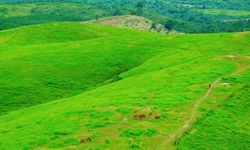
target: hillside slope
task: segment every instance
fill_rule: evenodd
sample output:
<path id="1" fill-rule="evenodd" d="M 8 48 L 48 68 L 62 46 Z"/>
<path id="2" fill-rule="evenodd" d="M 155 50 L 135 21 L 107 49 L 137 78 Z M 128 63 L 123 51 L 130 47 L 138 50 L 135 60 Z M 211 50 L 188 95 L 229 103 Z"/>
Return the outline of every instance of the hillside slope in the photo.
<path id="1" fill-rule="evenodd" d="M 6 113 L 10 111 L 47 102 L 53 100 L 72 96 L 97 86 L 117 80 L 117 76 L 121 73 L 137 66 L 158 53 L 164 48 L 164 41 L 156 34 L 148 32 L 132 31 L 128 29 L 123 29 L 78 23 L 53 23 L 49 24 L 39 25 L 17 28 L 0 32 L 0 76 L 0 90 L 1 94 L 0 99 L 0 114 Z"/>
<path id="2" fill-rule="evenodd" d="M 73 26 L 73 30 L 78 26 L 84 30 L 98 32 L 97 36 L 103 35 L 104 38 L 96 38 L 83 41 L 83 45 L 93 45 L 87 49 L 95 51 L 97 46 L 101 48 L 91 60 L 91 64 L 103 57 L 107 58 L 99 64 L 109 61 L 106 51 L 102 52 L 108 46 L 113 50 L 111 62 L 117 57 L 121 60 L 125 59 L 126 64 L 132 60 L 142 59 L 133 68 L 119 74 L 119 80 L 84 92 L 79 95 L 16 111 L 0 116 L 0 149 L 118 149 L 169 149 L 173 148 L 186 149 L 204 148 L 204 142 L 211 141 L 206 145 L 213 149 L 218 149 L 212 145 L 226 144 L 230 148 L 231 141 L 234 140 L 234 149 L 241 148 L 245 149 L 250 146 L 248 139 L 250 132 L 247 122 L 249 118 L 248 91 L 250 83 L 250 32 L 243 33 L 191 35 L 164 35 L 151 33 L 143 31 L 137 32 L 127 29 L 115 28 L 84 24 L 72 23 L 60 23 L 59 26 Z M 181 128 L 189 118 L 194 107 L 198 107 L 193 119 L 187 128 L 188 132 L 172 140 L 168 139 Z M 19 47 L 20 41 L 11 41 L 17 44 L 13 47 L 5 50 L 1 55 L 4 61 L 23 54 L 12 49 Z M 222 79 L 213 86 L 209 95 L 202 103 L 196 106 L 197 101 L 209 90 L 209 85 L 219 78 Z M 80 144 L 80 140 L 82 136 L 86 137 L 90 136 L 93 141 Z M 75 59 L 69 60 L 64 53 L 59 62 L 69 62 L 73 63 Z M 137 114 L 146 114 L 146 119 L 137 119 L 133 117 Z M 125 49 L 124 43 L 129 50 L 126 55 L 117 53 Z M 200 136 L 204 137 L 203 125 L 210 135 L 205 138 L 199 138 Z M 213 120 L 228 114 L 226 121 Z M 211 126 L 223 127 L 213 130 L 205 125 L 209 122 Z M 231 112 L 238 112 L 239 121 L 233 116 Z M 2 32 L 1 37 L 9 35 L 10 31 Z M 237 120 L 237 129 L 229 127 L 235 125 L 234 120 Z M 53 51 L 44 51 L 47 57 Z M 216 141 L 212 140 L 214 134 L 218 135 Z M 16 59 L 24 63 L 27 59 Z M 159 115 L 160 119 L 154 119 L 154 115 Z M 104 71 L 96 69 L 95 74 Z M 10 80 L 1 77 L 2 82 Z M 123 125 L 125 117 L 129 121 Z M 87 43 L 94 39 L 95 43 Z M 92 53 L 85 53 L 86 57 Z M 242 132 L 235 132 L 238 128 Z M 43 28 L 48 25 L 39 25 Z M 66 47 L 64 42 L 61 47 Z M 242 133 L 247 138 L 242 138 Z M 53 42 L 53 46 L 59 44 Z M 110 44 L 116 44 L 117 48 Z M 152 112 L 153 116 L 147 115 Z"/>

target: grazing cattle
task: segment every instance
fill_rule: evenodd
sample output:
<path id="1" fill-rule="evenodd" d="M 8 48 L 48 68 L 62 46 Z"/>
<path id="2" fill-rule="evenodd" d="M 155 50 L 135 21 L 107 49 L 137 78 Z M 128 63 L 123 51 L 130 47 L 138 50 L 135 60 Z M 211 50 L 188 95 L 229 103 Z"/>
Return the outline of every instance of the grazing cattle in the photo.
<path id="1" fill-rule="evenodd" d="M 151 112 L 150 111 L 149 116 L 152 116 L 154 114 Z"/>
<path id="2" fill-rule="evenodd" d="M 85 140 L 83 136 L 80 141 L 81 144 L 86 142 L 85 141 Z"/>
<path id="3" fill-rule="evenodd" d="M 146 115 L 144 114 L 139 114 L 138 117 L 140 119 L 145 119 L 146 117 Z"/>
<path id="4" fill-rule="evenodd" d="M 91 141 L 93 140 L 89 137 L 87 138 L 90 143 Z"/>
<path id="5" fill-rule="evenodd" d="M 156 114 L 155 119 L 157 119 L 157 120 L 161 118 L 158 114 L 157 116 Z"/>

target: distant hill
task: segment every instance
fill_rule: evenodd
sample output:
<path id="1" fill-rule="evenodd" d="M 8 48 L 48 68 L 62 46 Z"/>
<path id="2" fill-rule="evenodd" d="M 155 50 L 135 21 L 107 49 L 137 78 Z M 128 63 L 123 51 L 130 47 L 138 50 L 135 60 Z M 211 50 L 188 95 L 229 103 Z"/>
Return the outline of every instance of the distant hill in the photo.
<path id="1" fill-rule="evenodd" d="M 0 0 L 0 30 L 22 26 L 42 23 L 68 21 L 84 21 L 113 16 L 132 15 L 142 16 L 159 24 L 165 25 L 171 30 L 173 29 L 179 32 L 192 33 L 230 32 L 243 31 L 250 30 L 250 20 L 246 18 L 250 18 L 250 5 L 249 1 L 243 0 L 209 0 L 187 0 L 183 1 L 177 0 L 101 0 L 23 0 Z M 226 20 L 234 20 L 232 21 L 224 21 Z"/>
<path id="2" fill-rule="evenodd" d="M 162 33 L 178 33 L 175 31 L 174 30 L 170 31 L 167 29 L 162 25 L 154 22 L 150 20 L 140 16 L 133 16 L 129 15 L 127 16 L 119 16 L 103 18 L 100 18 L 96 20 L 86 21 L 86 23 L 94 23 L 111 26 L 126 27 L 134 29 L 142 30 L 146 30 L 151 31 Z"/>
<path id="3" fill-rule="evenodd" d="M 23 2 L 24 3 L 6 4 L 0 4 L 0 30 L 18 27 L 22 26 L 53 22 L 72 21 L 76 22 L 81 21 L 91 20 L 97 17 L 105 17 L 113 15 L 113 11 L 109 11 L 103 8 L 84 3 L 62 2 L 63 3 L 57 2 L 37 2 L 33 3 Z"/>

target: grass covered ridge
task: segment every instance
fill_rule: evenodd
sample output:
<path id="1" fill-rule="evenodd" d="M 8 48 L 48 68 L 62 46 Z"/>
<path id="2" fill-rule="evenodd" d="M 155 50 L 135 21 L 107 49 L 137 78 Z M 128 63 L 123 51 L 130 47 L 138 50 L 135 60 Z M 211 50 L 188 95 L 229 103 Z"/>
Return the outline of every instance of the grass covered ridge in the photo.
<path id="1" fill-rule="evenodd" d="M 231 134 L 215 128 L 211 130 L 208 126 L 209 136 L 203 139 L 198 137 L 203 134 L 202 128 L 207 121 L 211 123 L 211 127 L 220 124 L 222 128 L 226 122 L 213 120 L 221 117 L 220 114 L 227 114 L 227 111 L 219 111 L 225 107 L 230 107 L 229 111 L 236 111 L 241 108 L 240 119 L 237 124 L 239 129 L 244 130 L 245 137 L 249 136 L 250 132 L 245 122 L 240 120 L 248 120 L 249 108 L 247 91 L 249 87 L 250 41 L 250 32 L 195 35 L 164 35 L 142 31 L 135 31 L 127 29 L 77 23 L 55 23 L 48 25 L 31 26 L 0 32 L 0 40 L 7 40 L 13 44 L 1 44 L 1 61 L 5 64 L 1 66 L 1 83 L 5 96 L 1 101 L 1 107 L 7 98 L 15 103 L 16 94 L 11 91 L 23 93 L 21 98 L 28 97 L 27 102 L 33 101 L 37 102 L 54 100 L 55 92 L 63 99 L 11 112 L 5 115 L 0 116 L 0 149 L 92 149 L 104 149 L 108 148 L 121 149 L 161 149 L 170 148 L 187 149 L 203 146 L 205 141 L 212 141 L 213 136 L 221 131 L 220 138 L 226 138 Z M 209 84 L 221 77 L 224 78 L 216 85 L 207 99 L 201 104 L 195 117 L 198 121 L 190 129 L 187 133 L 176 142 L 169 145 L 168 137 L 175 133 L 180 128 L 190 116 L 190 111 L 194 106 L 195 102 L 206 93 Z M 45 29 L 51 32 L 53 42 L 45 44 L 46 36 L 32 40 L 30 45 L 28 39 L 22 32 L 26 30 L 34 31 L 38 28 Z M 160 115 L 162 119 L 156 120 L 150 117 L 144 120 L 133 119 L 134 111 L 147 114 L 151 112 L 155 115 Z M 238 94 L 242 95 L 241 105 L 227 105 L 227 103 L 234 103 L 234 96 Z M 79 141 L 82 136 L 91 136 L 93 141 L 82 145 Z M 80 31 L 76 37 L 69 39 L 66 32 L 74 32 L 75 30 Z M 247 138 L 241 138 L 244 148 L 249 146 Z M 127 126 L 121 125 L 124 117 L 128 118 Z M 20 33 L 16 36 L 17 40 L 10 38 L 14 33 Z M 10 103 L 5 106 L 6 110 L 12 109 Z M 221 145 L 224 140 L 216 140 L 216 144 Z M 56 35 L 64 36 L 67 38 L 57 39 Z M 228 117 L 229 122 L 236 119 L 235 117 Z M 23 89 L 17 88 L 12 88 L 17 86 L 28 87 Z M 46 81 L 53 84 L 39 84 Z M 242 133 L 234 132 L 235 137 Z M 69 94 L 65 98 L 66 90 Z M 230 131 L 235 131 L 230 128 L 226 129 Z M 89 88 L 84 89 L 83 84 Z M 50 25 L 50 30 L 46 29 Z"/>
<path id="2" fill-rule="evenodd" d="M 52 24 L 38 25 L 18 28 L 0 32 L 0 40 L 1 44 L 0 49 L 1 58 L 0 73 L 2 77 L 0 80 L 2 93 L 0 99 L 1 109 L 0 113 L 2 113 L 17 109 L 42 103 L 52 100 L 68 97 L 78 94 L 93 87 L 116 80 L 118 75 L 123 72 L 139 65 L 162 50 L 163 40 L 158 35 L 145 32 L 139 32 L 123 29 L 77 23 L 50 23 Z"/>

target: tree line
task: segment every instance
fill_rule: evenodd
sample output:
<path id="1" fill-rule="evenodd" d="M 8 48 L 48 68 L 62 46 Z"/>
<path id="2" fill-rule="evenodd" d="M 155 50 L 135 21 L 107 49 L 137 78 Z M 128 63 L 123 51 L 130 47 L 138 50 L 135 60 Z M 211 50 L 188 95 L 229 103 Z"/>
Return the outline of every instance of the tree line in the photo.
<path id="1" fill-rule="evenodd" d="M 25 16 L 0 17 L 0 29 L 5 29 L 24 25 L 58 21 L 82 21 L 101 18 L 101 17 L 123 15 L 137 15 L 145 17 L 154 21 L 154 22 L 163 24 L 168 29 L 174 29 L 181 32 L 194 33 L 228 32 L 249 30 L 250 28 L 249 20 L 244 20 L 241 18 L 250 18 L 250 16 L 229 16 L 226 14 L 207 14 L 203 13 L 203 10 L 208 9 L 222 9 L 241 10 L 250 11 L 250 2 L 242 0 L 237 1 L 231 0 L 216 1 L 200 0 L 187 0 L 183 1 L 169 0 L 2 0 L 2 2 L 9 3 L 5 5 L 13 5 L 17 6 L 20 4 L 35 3 L 38 7 L 33 8 L 29 15 Z M 223 20 L 229 20 L 232 19 L 240 19 L 242 20 L 231 22 L 226 22 Z M 7 10 L 0 6 L 0 13 Z M 64 3 L 64 6 L 59 4 Z"/>

